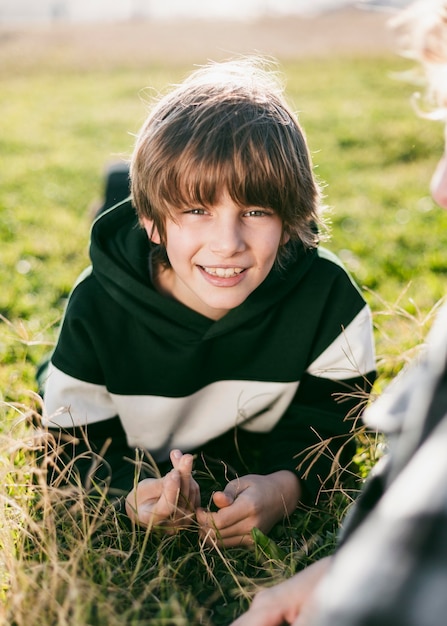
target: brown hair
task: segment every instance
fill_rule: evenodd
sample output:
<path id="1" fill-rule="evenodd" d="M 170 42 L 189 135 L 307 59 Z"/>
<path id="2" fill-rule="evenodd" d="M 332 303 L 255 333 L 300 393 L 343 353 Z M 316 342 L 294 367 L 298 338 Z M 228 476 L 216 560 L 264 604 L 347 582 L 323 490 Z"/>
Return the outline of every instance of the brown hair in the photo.
<path id="1" fill-rule="evenodd" d="M 305 247 L 315 247 L 318 242 L 318 225 L 320 221 L 320 189 L 313 175 L 311 161 L 305 137 L 296 117 L 285 102 L 275 74 L 266 70 L 258 60 L 246 59 L 211 64 L 194 72 L 180 85 L 161 99 L 149 115 L 138 136 L 131 162 L 131 185 L 133 202 L 139 216 L 153 220 L 163 242 L 165 237 L 165 219 L 175 219 L 175 210 L 190 206 L 212 206 L 226 190 L 234 202 L 242 206 L 258 206 L 275 210 L 282 220 L 284 231 L 292 239 L 301 241 Z"/>

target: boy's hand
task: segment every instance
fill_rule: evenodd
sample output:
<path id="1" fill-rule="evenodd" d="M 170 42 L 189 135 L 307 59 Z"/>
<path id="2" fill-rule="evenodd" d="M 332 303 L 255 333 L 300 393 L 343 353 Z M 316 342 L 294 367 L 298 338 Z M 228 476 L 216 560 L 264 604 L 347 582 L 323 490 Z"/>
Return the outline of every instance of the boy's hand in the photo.
<path id="1" fill-rule="evenodd" d="M 163 527 L 168 533 L 173 533 L 178 529 L 190 525 L 193 519 L 196 508 L 200 505 L 200 490 L 198 484 L 191 476 L 193 461 L 193 457 L 189 454 L 183 454 L 178 450 L 172 450 L 170 456 L 174 468 L 161 479 L 145 479 L 139 482 L 135 488 L 129 493 L 126 499 L 126 511 L 129 517 L 139 524 L 153 528 L 159 526 Z"/>
<path id="2" fill-rule="evenodd" d="M 248 611 L 231 624 L 231 626 L 282 626 L 282 624 L 290 624 L 294 626 L 305 625 L 312 614 L 312 598 L 316 587 L 326 571 L 332 557 L 327 557 L 312 564 L 291 578 L 282 583 L 259 592 L 255 597 Z"/>
<path id="3" fill-rule="evenodd" d="M 247 475 L 229 482 L 223 491 L 214 492 L 213 502 L 220 509 L 216 512 L 211 512 L 199 507 L 196 512 L 196 518 L 200 528 L 200 534 L 207 544 L 212 545 L 216 543 L 228 547 L 252 544 L 251 529 L 256 527 L 266 533 L 270 530 L 275 523 L 294 510 L 298 503 L 300 495 L 300 486 L 298 478 L 291 472 L 287 470 L 283 470 L 267 475 Z"/>

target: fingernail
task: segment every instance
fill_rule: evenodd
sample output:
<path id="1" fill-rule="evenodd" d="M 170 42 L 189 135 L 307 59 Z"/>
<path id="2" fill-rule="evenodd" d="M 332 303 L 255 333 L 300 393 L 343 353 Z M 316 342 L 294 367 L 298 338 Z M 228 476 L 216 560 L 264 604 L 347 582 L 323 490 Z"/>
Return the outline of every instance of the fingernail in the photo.
<path id="1" fill-rule="evenodd" d="M 182 457 L 182 452 L 179 450 L 174 450 L 172 454 L 173 454 L 174 458 L 179 459 Z"/>

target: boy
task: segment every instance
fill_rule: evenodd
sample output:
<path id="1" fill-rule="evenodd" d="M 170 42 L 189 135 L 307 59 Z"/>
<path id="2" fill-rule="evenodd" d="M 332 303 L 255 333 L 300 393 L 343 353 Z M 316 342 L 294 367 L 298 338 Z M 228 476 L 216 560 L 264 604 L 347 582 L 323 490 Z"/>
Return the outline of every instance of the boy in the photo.
<path id="1" fill-rule="evenodd" d="M 232 626 L 279 626 L 285 623 L 298 626 L 439 626 L 446 623 L 447 607 L 447 447 L 447 306 L 444 305 L 430 333 L 425 353 L 418 363 L 402 374 L 365 414 L 371 426 L 385 430 L 390 438 L 390 454 L 376 467 L 352 509 L 344 528 L 339 547 L 334 556 L 316 562 L 280 585 L 261 592 L 255 599 L 249 611 L 234 622 Z M 434 105 L 433 118 L 447 122 L 447 0 L 422 0 L 405 9 L 394 22 L 396 26 L 404 29 L 407 37 L 405 51 L 421 62 L 428 82 L 428 93 Z M 431 180 L 431 194 L 436 203 L 447 210 L 447 157 L 444 153 Z"/>
<path id="2" fill-rule="evenodd" d="M 353 451 L 352 422 L 373 381 L 375 365 L 370 312 L 358 290 L 335 257 L 319 248 L 320 192 L 313 175 L 306 141 L 273 76 L 252 60 L 211 65 L 193 73 L 186 81 L 160 100 L 148 117 L 138 137 L 131 162 L 132 204 L 126 201 L 100 217 L 93 226 L 91 244 L 92 269 L 73 288 L 47 379 L 45 397 L 49 425 L 79 439 L 65 448 L 84 481 L 92 473 L 92 458 L 96 458 L 95 480 L 104 478 L 126 494 L 126 512 L 137 522 L 171 531 L 194 520 L 206 542 L 220 541 L 225 546 L 249 544 L 253 526 L 267 532 L 302 500 L 312 504 L 327 484 L 335 459 L 348 464 Z M 214 474 L 226 488 L 213 494 L 214 513 L 201 507 L 200 475 Z M 132 462 L 138 448 L 157 462 L 161 475 L 151 477 L 145 464 Z M 170 459 L 174 468 L 164 476 Z"/>

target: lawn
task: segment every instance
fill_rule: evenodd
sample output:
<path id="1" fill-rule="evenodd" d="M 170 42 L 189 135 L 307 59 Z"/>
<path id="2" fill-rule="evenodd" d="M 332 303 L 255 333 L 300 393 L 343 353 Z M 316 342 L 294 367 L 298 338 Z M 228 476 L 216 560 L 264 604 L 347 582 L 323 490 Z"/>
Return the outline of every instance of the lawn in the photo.
<path id="1" fill-rule="evenodd" d="M 0 624 L 21 626 L 35 624 L 131 624 L 228 624 L 246 605 L 255 588 L 289 575 L 333 548 L 336 529 L 350 500 L 349 494 L 337 494 L 326 511 L 300 511 L 271 532 L 272 543 L 258 536 L 254 552 L 230 549 L 224 552 L 201 547 L 194 532 L 163 538 L 130 529 L 104 499 L 86 502 L 81 493 L 47 489 L 32 460 L 33 440 L 26 422 L 39 407 L 34 376 L 36 365 L 54 342 L 65 303 L 75 278 L 88 263 L 88 243 L 92 208 L 101 198 L 105 165 L 130 155 L 134 136 L 143 120 L 150 95 L 181 78 L 192 68 L 181 65 L 92 68 L 34 66 L 17 70 L 12 59 L 0 68 L 0 161 L 0 368 L 1 432 L 0 467 L 4 504 L 0 518 L 0 592 L 3 596 Z M 435 206 L 427 193 L 430 175 L 443 149 L 441 126 L 416 117 L 408 99 L 415 88 L 395 77 L 411 65 L 392 56 L 301 59 L 282 63 L 287 93 L 305 129 L 319 179 L 325 186 L 325 201 L 330 208 L 331 238 L 325 245 L 339 254 L 366 296 L 374 313 L 379 373 L 375 394 L 379 392 L 421 346 L 433 318 L 433 311 L 444 294 L 447 269 L 447 214 Z M 365 475 L 381 449 L 373 438 L 359 438 L 359 470 Z"/>

